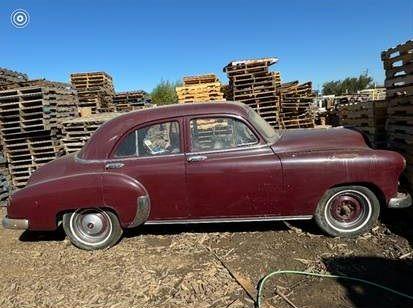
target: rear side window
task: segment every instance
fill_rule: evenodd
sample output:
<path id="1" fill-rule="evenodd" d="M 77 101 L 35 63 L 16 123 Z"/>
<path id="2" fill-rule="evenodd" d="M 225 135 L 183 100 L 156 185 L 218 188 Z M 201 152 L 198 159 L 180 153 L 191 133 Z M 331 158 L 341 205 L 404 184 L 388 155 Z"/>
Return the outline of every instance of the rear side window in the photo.
<path id="1" fill-rule="evenodd" d="M 115 152 L 115 157 L 123 157 L 134 156 L 143 157 L 164 155 L 181 153 L 180 134 L 179 123 L 176 121 L 172 121 L 148 126 L 141 128 L 130 133 L 121 141 Z"/>
<path id="2" fill-rule="evenodd" d="M 126 137 L 120 144 L 117 149 L 116 152 L 115 156 L 120 157 L 132 156 L 137 154 L 136 139 L 136 132 L 138 131 L 132 131 L 134 132 L 129 133 Z"/>
<path id="3" fill-rule="evenodd" d="M 233 118 L 219 117 L 221 118 L 200 118 L 191 120 L 190 124 L 191 132 L 192 150 L 193 152 L 202 151 L 210 151 L 228 149 L 253 145 L 258 144 L 258 139 L 245 123 Z"/>

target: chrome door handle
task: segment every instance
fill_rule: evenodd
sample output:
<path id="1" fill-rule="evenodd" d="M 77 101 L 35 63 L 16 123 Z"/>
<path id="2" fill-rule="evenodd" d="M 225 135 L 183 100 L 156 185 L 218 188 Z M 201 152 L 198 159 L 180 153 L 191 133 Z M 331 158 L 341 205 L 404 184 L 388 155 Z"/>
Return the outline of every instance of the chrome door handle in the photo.
<path id="1" fill-rule="evenodd" d="M 124 165 L 124 163 L 115 162 L 113 163 L 107 163 L 105 166 L 106 169 L 118 169 L 123 167 Z"/>
<path id="2" fill-rule="evenodd" d="M 191 156 L 187 158 L 187 161 L 190 162 L 194 162 L 203 161 L 207 159 L 207 156 L 199 155 L 197 156 Z"/>

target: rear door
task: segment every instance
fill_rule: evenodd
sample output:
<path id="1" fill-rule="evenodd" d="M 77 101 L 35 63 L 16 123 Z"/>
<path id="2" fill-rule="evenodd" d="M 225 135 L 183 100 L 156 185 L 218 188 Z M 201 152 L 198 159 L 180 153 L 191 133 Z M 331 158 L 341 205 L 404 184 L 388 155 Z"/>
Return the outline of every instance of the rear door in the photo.
<path id="1" fill-rule="evenodd" d="M 190 215 L 191 219 L 221 218 L 263 217 L 269 214 L 276 215 L 279 211 L 282 189 L 282 173 L 280 161 L 273 151 L 257 133 L 251 125 L 243 119 L 233 116 L 221 115 L 219 116 L 199 116 L 186 118 L 186 134 L 188 138 L 186 153 L 186 167 L 187 189 Z"/>
<path id="2" fill-rule="evenodd" d="M 147 189 L 150 198 L 151 206 L 149 220 L 169 219 L 188 218 L 189 214 L 186 192 L 184 142 L 182 135 L 183 118 L 174 118 L 145 124 L 127 134 L 120 142 L 116 148 L 112 157 L 115 164 L 120 163 L 120 169 L 111 169 L 111 172 L 120 172 L 136 179 Z"/>

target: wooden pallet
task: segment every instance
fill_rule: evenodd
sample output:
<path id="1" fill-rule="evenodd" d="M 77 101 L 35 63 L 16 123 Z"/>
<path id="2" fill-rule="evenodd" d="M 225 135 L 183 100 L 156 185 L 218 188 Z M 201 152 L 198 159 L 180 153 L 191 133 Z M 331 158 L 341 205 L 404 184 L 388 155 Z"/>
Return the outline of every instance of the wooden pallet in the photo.
<path id="1" fill-rule="evenodd" d="M 183 86 L 176 87 L 176 91 L 179 103 L 205 102 L 210 101 L 224 101 L 224 96 L 221 90 L 221 84 L 216 76 L 212 74 L 207 75 L 183 77 L 184 82 Z"/>
<path id="2" fill-rule="evenodd" d="M 223 70 L 227 75 L 230 81 L 228 88 L 231 93 L 227 96 L 234 100 L 242 102 L 246 104 L 252 108 L 274 127 L 278 128 L 280 123 L 279 119 L 280 105 L 279 98 L 276 92 L 276 85 L 273 73 L 268 70 L 270 66 L 277 62 L 277 58 L 265 58 L 258 59 L 234 61 L 230 62 Z"/>
<path id="3" fill-rule="evenodd" d="M 25 74 L 14 71 L 4 68 L 0 68 L 0 85 L 4 85 L 16 83 L 29 80 L 28 79 L 28 76 Z"/>
<path id="4" fill-rule="evenodd" d="M 413 41 L 410 40 L 402 44 L 400 44 L 381 53 L 381 58 L 383 62 L 385 71 L 393 69 L 395 67 L 403 66 L 413 61 Z"/>
<path id="5" fill-rule="evenodd" d="M 62 132 L 63 136 L 62 140 L 64 149 L 66 153 L 70 153 L 79 151 L 91 136 L 102 124 L 119 115 L 119 113 L 104 113 L 100 114 L 95 114 L 88 117 L 83 117 L 72 119 L 68 119 L 62 123 L 63 127 L 63 131 Z"/>
<path id="6" fill-rule="evenodd" d="M 186 86 L 190 85 L 203 84 L 214 83 L 219 82 L 219 81 L 218 77 L 214 74 L 203 74 L 205 75 L 191 76 L 187 76 L 183 77 L 183 84 Z"/>
<path id="7" fill-rule="evenodd" d="M 272 72 L 272 76 L 273 76 L 274 83 L 276 87 L 277 88 L 281 87 L 282 82 L 281 81 L 281 76 L 280 72 Z"/>
<path id="8" fill-rule="evenodd" d="M 386 132 L 385 128 L 387 115 L 387 101 L 383 100 L 375 100 L 377 101 L 357 102 L 350 102 L 339 105 L 339 113 L 340 125 L 352 127 L 364 133 L 368 138 L 372 144 L 372 145 L 377 147 L 385 144 L 386 136 Z"/>
<path id="9" fill-rule="evenodd" d="M 108 74 L 104 72 L 89 72 L 85 73 L 74 73 L 70 75 L 72 85 L 78 90 L 87 90 L 91 88 L 95 88 L 100 87 L 98 88 L 109 90 L 112 94 L 114 91 L 112 77 Z"/>
<path id="10" fill-rule="evenodd" d="M 113 102 L 113 98 L 115 94 L 112 78 L 110 75 L 104 72 L 87 72 L 85 73 L 74 73 L 70 76 L 72 85 L 75 87 L 78 92 L 79 102 L 79 107 L 90 107 L 93 113 L 104 112 L 110 111 L 115 109 Z"/>

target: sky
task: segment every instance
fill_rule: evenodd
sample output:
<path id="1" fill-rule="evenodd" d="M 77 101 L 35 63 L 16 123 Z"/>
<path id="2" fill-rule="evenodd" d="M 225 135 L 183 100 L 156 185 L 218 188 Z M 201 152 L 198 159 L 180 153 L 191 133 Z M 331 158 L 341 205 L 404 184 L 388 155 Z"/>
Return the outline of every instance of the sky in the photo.
<path id="1" fill-rule="evenodd" d="M 221 69 L 232 60 L 266 57 L 276 57 L 280 61 L 270 68 L 275 71 L 280 71 L 283 82 L 298 80 L 302 82 L 313 81 L 314 89 L 320 89 L 324 82 L 361 74 L 367 70 L 378 84 L 383 83 L 384 75 L 380 55 L 382 51 L 413 38 L 413 1 L 352 1 L 299 1 L 221 0 L 195 1 L 162 0 L 147 1 L 69 0 L 52 1 L 36 0 L 30 1 L 0 0 L 0 66 L 29 74 L 29 78 L 44 78 L 55 81 L 69 82 L 71 72 L 106 71 L 113 77 L 115 89 L 121 91 L 142 89 L 150 92 L 161 80 L 177 81 L 186 75 L 216 73 L 224 84 L 229 81 Z M 11 22 L 11 13 L 17 9 L 25 9 L 31 18 L 25 28 L 15 28 Z"/>

